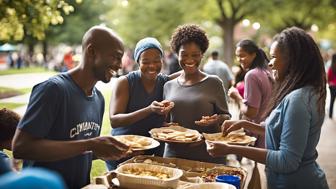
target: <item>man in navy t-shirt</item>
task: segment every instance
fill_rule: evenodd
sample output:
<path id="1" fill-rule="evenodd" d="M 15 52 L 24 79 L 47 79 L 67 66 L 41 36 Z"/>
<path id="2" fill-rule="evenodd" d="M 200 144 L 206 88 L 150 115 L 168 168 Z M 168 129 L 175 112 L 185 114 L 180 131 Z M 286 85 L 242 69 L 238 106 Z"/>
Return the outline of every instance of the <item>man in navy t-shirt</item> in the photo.
<path id="1" fill-rule="evenodd" d="M 30 99 L 27 110 L 19 125 L 14 138 L 13 145 L 13 153 L 14 157 L 27 160 L 24 166 L 44 167 L 55 171 L 61 174 L 66 183 L 69 188 L 80 188 L 88 184 L 92 162 L 92 155 L 105 160 L 112 160 L 119 159 L 126 156 L 129 147 L 109 136 L 99 137 L 101 129 L 104 110 L 104 99 L 101 93 L 95 86 L 98 81 L 109 82 L 114 73 L 120 68 L 122 55 L 123 57 L 124 48 L 120 38 L 111 30 L 105 27 L 95 26 L 86 31 L 82 41 L 82 48 L 83 56 L 80 64 L 75 68 L 63 74 L 58 75 L 34 86 Z"/>

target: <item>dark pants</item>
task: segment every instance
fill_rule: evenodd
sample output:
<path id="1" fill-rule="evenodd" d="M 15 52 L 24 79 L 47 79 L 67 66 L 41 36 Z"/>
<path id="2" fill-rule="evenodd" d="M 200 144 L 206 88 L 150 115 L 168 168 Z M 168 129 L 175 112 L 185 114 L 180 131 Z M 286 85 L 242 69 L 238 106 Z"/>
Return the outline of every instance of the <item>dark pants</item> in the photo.
<path id="1" fill-rule="evenodd" d="M 329 86 L 330 92 L 330 99 L 329 114 L 329 118 L 332 118 L 333 112 L 333 108 L 336 95 L 336 86 Z"/>

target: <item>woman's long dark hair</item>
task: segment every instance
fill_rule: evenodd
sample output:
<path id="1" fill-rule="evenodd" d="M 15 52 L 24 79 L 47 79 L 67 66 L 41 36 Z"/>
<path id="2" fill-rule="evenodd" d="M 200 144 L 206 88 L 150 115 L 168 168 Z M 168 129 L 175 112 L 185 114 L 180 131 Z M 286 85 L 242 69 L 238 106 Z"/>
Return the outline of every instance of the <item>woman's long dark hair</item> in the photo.
<path id="1" fill-rule="evenodd" d="M 307 86 L 312 86 L 318 96 L 317 106 L 319 113 L 323 114 L 325 109 L 326 87 L 326 75 L 323 60 L 320 51 L 318 47 L 310 35 L 309 35 L 302 29 L 296 27 L 292 27 L 284 30 L 274 38 L 274 41 L 278 42 L 277 47 L 280 51 L 281 56 L 287 66 L 285 76 L 282 81 L 277 81 L 273 90 L 273 95 L 266 113 L 267 116 L 278 105 L 285 96 L 294 90 Z"/>
<path id="2" fill-rule="evenodd" d="M 269 61 L 264 51 L 255 44 L 252 40 L 245 39 L 240 41 L 236 44 L 236 47 L 240 47 L 241 48 L 246 52 L 250 54 L 255 53 L 256 53 L 256 56 L 253 61 L 249 69 L 253 69 L 257 67 L 261 69 L 267 69 L 268 67 L 268 63 Z"/>

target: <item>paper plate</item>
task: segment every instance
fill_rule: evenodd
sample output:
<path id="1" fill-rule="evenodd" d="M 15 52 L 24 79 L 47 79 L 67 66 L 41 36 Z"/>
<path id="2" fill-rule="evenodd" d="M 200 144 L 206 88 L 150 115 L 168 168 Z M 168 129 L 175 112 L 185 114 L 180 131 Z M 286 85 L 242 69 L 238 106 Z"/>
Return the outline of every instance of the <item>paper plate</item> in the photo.
<path id="1" fill-rule="evenodd" d="M 198 142 L 202 140 L 202 135 L 196 130 L 189 129 L 179 126 L 171 126 L 167 127 L 155 128 L 151 130 L 150 131 L 151 137 L 157 140 L 169 143 L 193 143 Z"/>
<path id="2" fill-rule="evenodd" d="M 117 140 L 130 146 L 133 151 L 139 151 L 152 149 L 157 147 L 161 144 L 159 142 L 152 138 L 138 135 L 119 135 L 115 136 L 112 136 Z"/>
<path id="3" fill-rule="evenodd" d="M 223 133 L 214 133 L 210 134 L 206 133 L 203 133 L 204 138 L 209 141 L 219 142 L 228 143 L 226 144 L 244 145 L 252 145 L 255 143 L 256 139 L 255 137 L 249 136 L 247 135 L 243 132 L 239 133 L 230 133 L 226 136 L 225 137 L 221 134 Z"/>

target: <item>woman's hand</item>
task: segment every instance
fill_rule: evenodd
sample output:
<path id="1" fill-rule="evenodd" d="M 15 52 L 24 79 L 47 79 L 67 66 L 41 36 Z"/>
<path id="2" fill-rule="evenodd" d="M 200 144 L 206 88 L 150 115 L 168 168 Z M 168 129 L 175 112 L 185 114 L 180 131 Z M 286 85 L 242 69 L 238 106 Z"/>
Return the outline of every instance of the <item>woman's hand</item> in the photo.
<path id="1" fill-rule="evenodd" d="M 224 121 L 224 123 L 222 125 L 222 130 L 223 136 L 225 136 L 229 133 L 233 131 L 238 130 L 242 128 L 251 132 L 255 134 L 262 135 L 266 134 L 265 133 L 265 128 L 258 124 L 245 120 L 230 121 L 228 120 L 229 121 Z"/>
<path id="2" fill-rule="evenodd" d="M 236 88 L 232 87 L 228 90 L 228 96 L 232 98 L 233 99 L 238 103 L 241 102 L 239 101 L 243 99 L 242 98 L 239 93 L 239 92 Z"/>
<path id="3" fill-rule="evenodd" d="M 211 116 L 202 116 L 202 119 L 198 121 L 195 121 L 195 124 L 201 126 L 207 126 L 212 125 L 218 123 L 219 119 L 219 115 L 215 114 Z"/>
<path id="4" fill-rule="evenodd" d="M 151 111 L 158 114 L 163 115 L 167 115 L 174 106 L 174 103 L 166 100 L 164 100 L 160 102 L 154 101 L 150 104 L 150 107 L 149 105 Z"/>
<path id="5" fill-rule="evenodd" d="M 242 128 L 244 128 L 243 125 L 245 121 L 246 120 L 227 120 L 223 122 L 222 126 L 222 130 L 223 136 L 225 136 L 229 133 L 233 131 L 238 130 Z"/>
<path id="6" fill-rule="evenodd" d="M 164 100 L 160 102 L 163 108 L 161 111 L 164 115 L 167 115 L 171 110 L 174 106 L 175 105 L 174 102 L 166 100 Z"/>
<path id="7" fill-rule="evenodd" d="M 222 157 L 230 153 L 230 145 L 224 143 L 211 141 L 206 140 L 205 143 L 206 141 L 207 150 L 209 154 L 210 155 L 214 157 Z"/>

